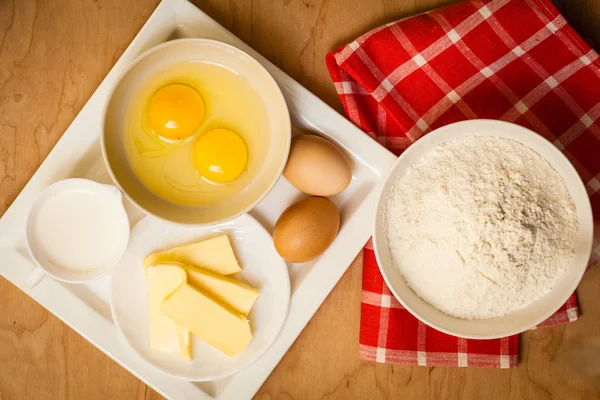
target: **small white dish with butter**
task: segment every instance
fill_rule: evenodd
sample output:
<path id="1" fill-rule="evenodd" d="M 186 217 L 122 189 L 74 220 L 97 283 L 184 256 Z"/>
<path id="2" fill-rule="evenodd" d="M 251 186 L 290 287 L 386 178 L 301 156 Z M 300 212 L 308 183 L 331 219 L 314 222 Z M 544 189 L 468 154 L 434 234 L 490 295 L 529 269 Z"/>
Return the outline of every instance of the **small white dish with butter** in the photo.
<path id="1" fill-rule="evenodd" d="M 111 308 L 115 324 L 131 347 L 149 364 L 169 375 L 192 381 L 212 381 L 230 376 L 258 360 L 276 339 L 287 317 L 290 295 L 290 282 L 286 263 L 276 253 L 271 236 L 258 222 L 247 214 L 234 220 L 214 227 L 187 227 L 169 224 L 152 217 L 146 217 L 133 228 L 129 247 L 119 266 L 111 276 Z"/>

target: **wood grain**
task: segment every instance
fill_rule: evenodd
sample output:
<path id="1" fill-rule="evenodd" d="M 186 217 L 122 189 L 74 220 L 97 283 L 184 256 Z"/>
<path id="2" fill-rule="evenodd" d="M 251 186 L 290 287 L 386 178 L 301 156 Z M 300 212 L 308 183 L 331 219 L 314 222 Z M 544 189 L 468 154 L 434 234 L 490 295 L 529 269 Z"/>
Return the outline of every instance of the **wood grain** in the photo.
<path id="1" fill-rule="evenodd" d="M 581 320 L 567 326 L 528 332 L 522 335 L 521 365 L 515 370 L 498 370 L 412 367 L 377 364 L 358 360 L 357 351 L 360 310 L 361 263 L 356 260 L 256 396 L 260 399 L 368 398 L 527 398 L 600 399 L 600 294 L 597 289 L 600 279 L 600 268 L 586 274 L 578 292 L 583 314 Z M 2 0 L 0 4 L 0 213 L 9 206 L 157 5 L 158 0 L 102 0 L 66 1 Z M 196 1 L 199 7 L 332 106 L 341 111 L 340 104 L 324 64 L 325 53 L 378 25 L 453 2 L 449 0 L 384 0 L 369 2 L 358 0 L 285 0 L 278 2 L 267 0 Z M 0 399 L 155 399 L 158 395 L 5 280 L 0 277 Z M 573 2 L 563 0 L 566 16 L 579 27 L 585 27 L 590 37 L 600 43 L 600 2 L 593 0 Z"/>

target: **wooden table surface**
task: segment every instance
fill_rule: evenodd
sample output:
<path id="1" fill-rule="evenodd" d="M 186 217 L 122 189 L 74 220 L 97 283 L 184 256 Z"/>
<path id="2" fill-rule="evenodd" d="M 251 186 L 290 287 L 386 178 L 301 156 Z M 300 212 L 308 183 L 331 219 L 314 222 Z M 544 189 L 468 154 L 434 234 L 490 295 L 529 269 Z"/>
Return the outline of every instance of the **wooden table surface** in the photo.
<path id="1" fill-rule="evenodd" d="M 522 335 L 521 362 L 516 370 L 465 369 L 384 365 L 357 360 L 360 308 L 361 264 L 358 258 L 352 265 L 259 392 L 258 399 L 371 398 L 554 398 L 561 399 L 600 398 L 600 267 L 588 272 L 580 285 L 579 296 L 583 316 L 578 322 L 562 327 L 528 332 Z M 68 1 L 0 0 L 0 213 L 6 210 L 156 7 L 158 0 L 100 0 Z M 453 0 L 382 0 L 375 2 L 359 0 L 214 0 L 196 2 L 199 7 L 340 112 L 340 104 L 325 67 L 324 56 L 330 50 L 381 24 L 447 4 Z M 107 399 L 153 399 L 161 397 L 4 279 L 0 279 L 0 399 Z M 587 29 L 589 36 L 600 44 L 600 0 L 563 1 L 566 17 L 577 27 Z M 593 363 L 586 363 L 581 354 L 589 356 Z"/>

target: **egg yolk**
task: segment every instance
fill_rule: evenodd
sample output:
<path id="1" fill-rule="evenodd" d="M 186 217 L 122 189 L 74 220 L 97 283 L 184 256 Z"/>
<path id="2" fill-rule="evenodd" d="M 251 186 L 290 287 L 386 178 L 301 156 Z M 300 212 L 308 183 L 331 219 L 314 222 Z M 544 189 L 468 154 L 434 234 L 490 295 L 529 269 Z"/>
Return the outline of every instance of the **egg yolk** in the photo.
<path id="1" fill-rule="evenodd" d="M 181 140 L 190 137 L 199 126 L 204 119 L 205 109 L 203 100 L 199 93 L 191 87 L 181 84 L 171 84 L 160 89 L 153 95 L 148 104 L 147 111 L 148 120 L 151 127 L 160 137 L 169 140 Z"/>
<path id="2" fill-rule="evenodd" d="M 241 175 L 247 163 L 247 149 L 243 140 L 235 133 L 226 129 L 215 129 L 202 134 L 195 143 L 193 149 L 193 159 L 194 165 L 200 175 L 210 181 L 218 183 L 225 183 L 233 181 Z"/>

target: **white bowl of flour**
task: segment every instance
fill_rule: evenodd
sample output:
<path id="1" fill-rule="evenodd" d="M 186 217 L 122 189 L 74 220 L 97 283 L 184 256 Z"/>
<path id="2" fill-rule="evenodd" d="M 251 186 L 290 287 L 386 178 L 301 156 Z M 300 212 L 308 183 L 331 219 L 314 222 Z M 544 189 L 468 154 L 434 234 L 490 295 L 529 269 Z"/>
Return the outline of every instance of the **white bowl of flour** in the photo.
<path id="1" fill-rule="evenodd" d="M 401 155 L 384 183 L 377 207 L 373 240 L 378 263 L 387 285 L 402 305 L 423 322 L 439 330 L 459 337 L 485 339 L 503 337 L 530 329 L 546 319 L 562 306 L 576 288 L 586 268 L 592 248 L 593 222 L 589 198 L 580 177 L 565 156 L 552 144 L 534 132 L 514 124 L 489 120 L 471 120 L 444 126 L 424 136 Z"/>

